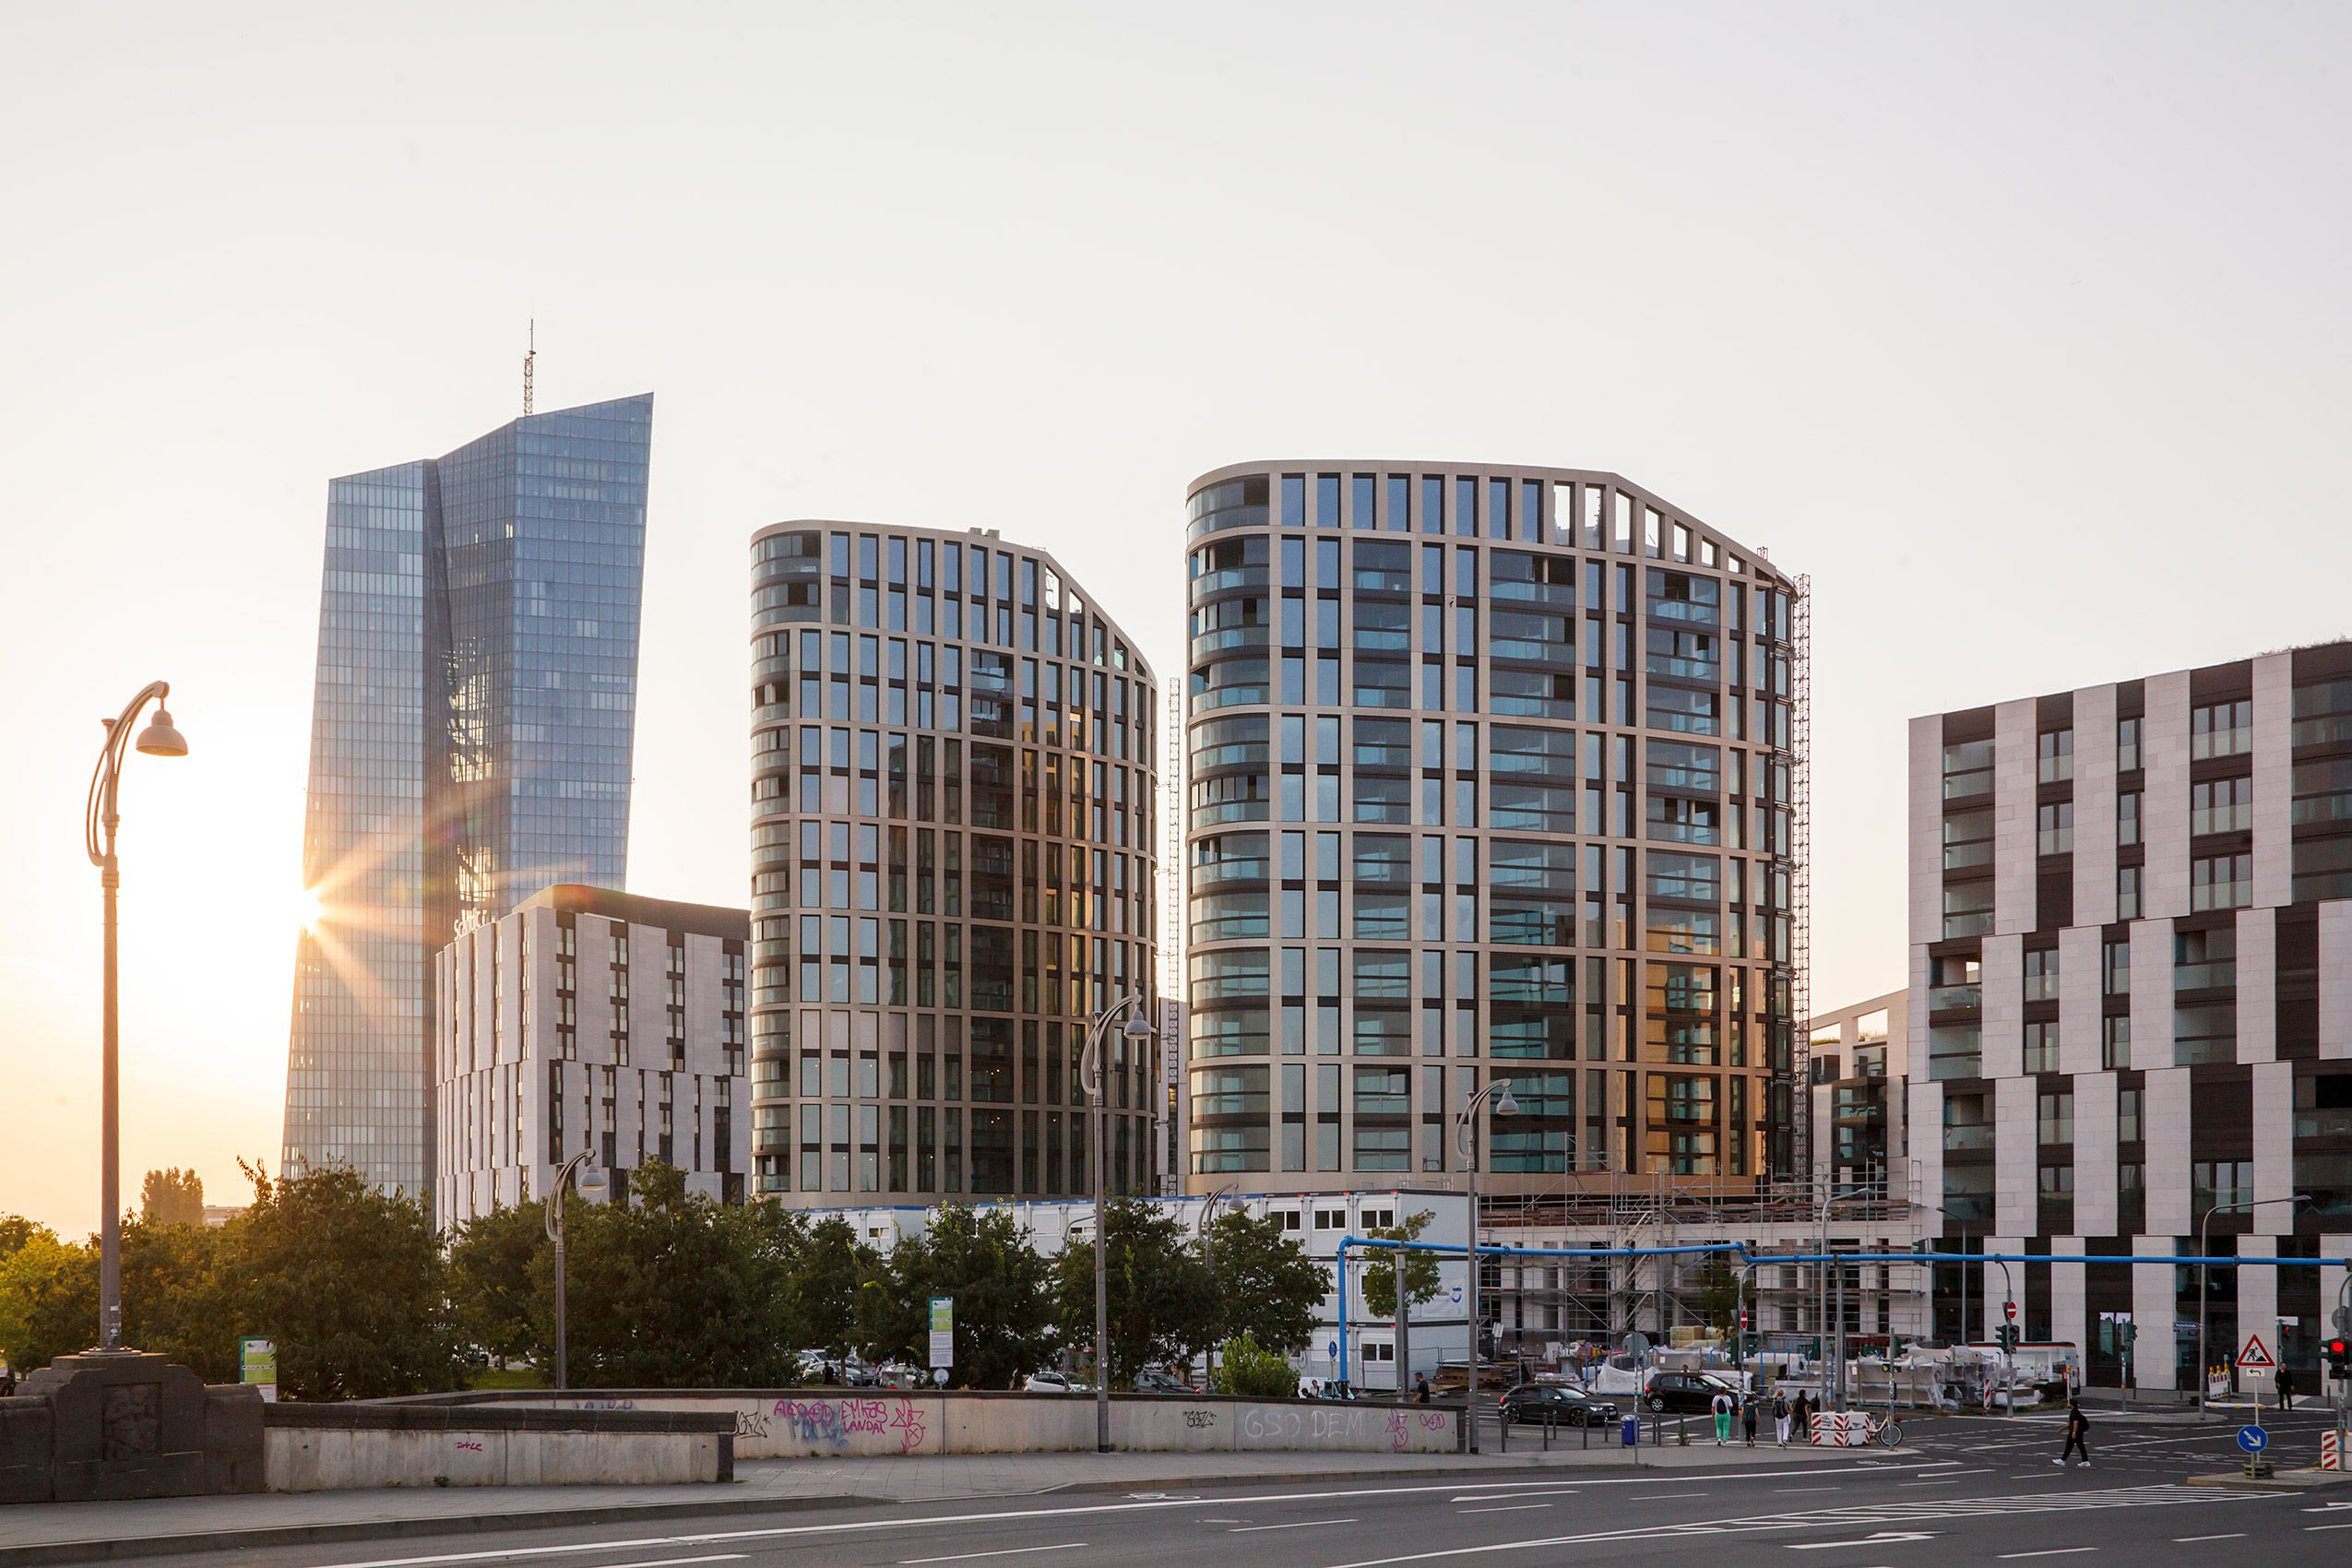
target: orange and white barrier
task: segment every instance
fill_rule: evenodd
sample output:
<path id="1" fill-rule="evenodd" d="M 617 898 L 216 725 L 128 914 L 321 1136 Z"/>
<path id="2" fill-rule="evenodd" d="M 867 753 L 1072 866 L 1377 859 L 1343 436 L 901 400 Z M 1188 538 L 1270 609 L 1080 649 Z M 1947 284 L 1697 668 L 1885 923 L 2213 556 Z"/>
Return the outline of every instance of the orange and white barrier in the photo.
<path id="1" fill-rule="evenodd" d="M 2337 1432 L 2331 1431 L 2322 1433 L 2321 1443 L 2320 1468 L 2323 1470 L 2339 1470 L 2344 1468 Z"/>

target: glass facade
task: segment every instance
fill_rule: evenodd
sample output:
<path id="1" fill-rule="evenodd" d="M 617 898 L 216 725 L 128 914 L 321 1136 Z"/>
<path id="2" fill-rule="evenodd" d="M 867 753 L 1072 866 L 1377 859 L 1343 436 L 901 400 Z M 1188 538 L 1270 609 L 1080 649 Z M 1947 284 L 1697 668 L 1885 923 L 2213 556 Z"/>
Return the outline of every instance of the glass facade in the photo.
<path id="1" fill-rule="evenodd" d="M 1367 1174 L 1459 1170 L 1453 1117 L 1489 1076 L 1510 1077 L 1518 1114 L 1489 1123 L 1481 1163 L 1500 1191 L 1539 1192 L 1609 1170 L 1745 1182 L 1786 1168 L 1790 1026 L 1792 581 L 1765 562 L 1614 476 L 1558 469 L 1403 469 L 1308 463 L 1218 470 L 1194 484 L 1189 505 L 1188 873 L 1189 1169 L 1195 1188 L 1234 1173 L 1292 1173 L 1304 1186 L 1345 1188 Z"/>
<path id="2" fill-rule="evenodd" d="M 1132 992 L 1154 1019 L 1156 685 L 1123 632 L 1094 610 L 1050 557 L 986 536 L 811 522 L 765 529 L 753 539 L 751 1021 L 756 1187 L 790 1203 L 837 1206 L 859 1193 L 896 1197 L 1082 1195 L 1090 1190 L 1089 1114 L 1079 1072 L 1088 1018 Z M 1152 1055 L 1110 1033 L 1105 1167 L 1112 1191 L 1146 1192 L 1152 1162 Z"/>
<path id="3" fill-rule="evenodd" d="M 431 1194 L 432 965 L 438 947 L 554 882 L 624 885 L 651 409 L 650 395 L 525 417 L 442 457 L 331 481 L 303 852 L 304 877 L 322 915 L 298 940 L 283 1148 L 285 1166 L 347 1164 L 380 1185 Z"/>

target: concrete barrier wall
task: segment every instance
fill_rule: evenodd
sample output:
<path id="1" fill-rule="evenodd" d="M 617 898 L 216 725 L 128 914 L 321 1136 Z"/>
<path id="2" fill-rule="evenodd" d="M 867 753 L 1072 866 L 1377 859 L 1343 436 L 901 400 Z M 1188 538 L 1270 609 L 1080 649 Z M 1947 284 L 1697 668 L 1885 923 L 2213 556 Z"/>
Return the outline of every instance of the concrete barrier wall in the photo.
<path id="1" fill-rule="evenodd" d="M 724 1478 L 726 1435 L 714 1433 L 635 1433 L 530 1431 L 411 1431 L 273 1427 L 265 1433 L 265 1467 L 268 1488 L 275 1491 L 303 1491 L 386 1487 L 617 1485 L 714 1482 Z"/>
<path id="2" fill-rule="evenodd" d="M 555 1400 L 544 1395 L 512 1396 L 544 1408 L 587 1411 L 729 1412 L 734 1422 L 734 1453 L 740 1459 L 1091 1451 L 1096 1444 L 1096 1408 L 1091 1397 L 1053 1395 L 790 1390 L 761 1392 L 626 1391 Z M 1459 1411 L 1443 1407 L 1299 1400 L 1256 1401 L 1218 1396 L 1113 1396 L 1111 1435 L 1114 1448 L 1150 1452 L 1286 1450 L 1384 1453 L 1452 1453 L 1458 1445 Z"/>

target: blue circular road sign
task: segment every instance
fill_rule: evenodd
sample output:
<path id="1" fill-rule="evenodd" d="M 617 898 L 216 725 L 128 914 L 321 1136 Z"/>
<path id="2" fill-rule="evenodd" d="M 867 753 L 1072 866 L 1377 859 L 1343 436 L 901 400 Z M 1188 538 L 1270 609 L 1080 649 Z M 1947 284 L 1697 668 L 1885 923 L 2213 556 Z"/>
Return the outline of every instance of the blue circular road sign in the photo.
<path id="1" fill-rule="evenodd" d="M 2250 1425 L 2239 1428 L 2237 1434 L 2238 1445 L 2245 1452 L 2251 1455 L 2260 1454 L 2266 1448 L 2268 1440 L 2266 1431 L 2259 1426 Z"/>

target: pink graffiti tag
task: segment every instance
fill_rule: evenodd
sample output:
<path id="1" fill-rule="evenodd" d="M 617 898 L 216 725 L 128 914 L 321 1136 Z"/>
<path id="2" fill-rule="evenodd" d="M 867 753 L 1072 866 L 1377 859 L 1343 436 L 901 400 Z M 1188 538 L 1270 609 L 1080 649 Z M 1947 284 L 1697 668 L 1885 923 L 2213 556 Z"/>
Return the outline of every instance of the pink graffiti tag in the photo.
<path id="1" fill-rule="evenodd" d="M 1409 1435 L 1406 1411 L 1396 1410 L 1392 1413 L 1388 1424 L 1392 1451 L 1405 1451 L 1409 1446 Z"/>
<path id="2" fill-rule="evenodd" d="M 882 1434 L 885 1429 L 885 1407 L 881 1400 L 844 1399 L 841 1403 L 841 1423 L 845 1431 Z"/>
<path id="3" fill-rule="evenodd" d="M 1443 1429 L 1447 1419 L 1442 1414 L 1433 1411 L 1422 1413 L 1420 1417 L 1420 1423 L 1424 1429 L 1432 1430 Z"/>
<path id="4" fill-rule="evenodd" d="M 900 1432 L 900 1453 L 910 1453 L 921 1444 L 925 1435 L 925 1427 L 921 1412 L 908 1400 L 901 1399 L 888 1424 Z"/>
<path id="5" fill-rule="evenodd" d="M 457 1448 L 463 1451 L 484 1452 L 484 1443 L 477 1441 L 458 1440 L 456 1443 Z"/>

